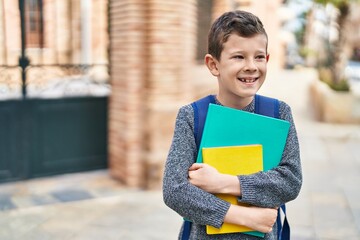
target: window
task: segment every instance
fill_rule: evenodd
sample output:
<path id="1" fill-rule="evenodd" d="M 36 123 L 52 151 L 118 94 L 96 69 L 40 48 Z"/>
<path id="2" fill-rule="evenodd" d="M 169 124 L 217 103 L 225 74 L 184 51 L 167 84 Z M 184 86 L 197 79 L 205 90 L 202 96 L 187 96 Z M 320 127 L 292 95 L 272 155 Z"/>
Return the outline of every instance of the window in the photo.
<path id="1" fill-rule="evenodd" d="M 42 0 L 26 0 L 25 3 L 25 11 L 26 33 L 26 47 L 35 48 L 43 48 L 44 44 L 43 39 L 43 23 Z"/>

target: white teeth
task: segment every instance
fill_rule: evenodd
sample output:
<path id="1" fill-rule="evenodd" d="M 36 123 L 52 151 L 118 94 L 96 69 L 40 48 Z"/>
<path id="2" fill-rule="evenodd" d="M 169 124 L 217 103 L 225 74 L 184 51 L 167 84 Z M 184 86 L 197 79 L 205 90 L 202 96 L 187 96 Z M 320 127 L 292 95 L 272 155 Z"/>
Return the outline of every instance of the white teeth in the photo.
<path id="1" fill-rule="evenodd" d="M 247 79 L 243 78 L 239 78 L 240 81 L 243 82 L 247 83 L 251 83 L 256 81 L 256 78 L 245 78 Z"/>

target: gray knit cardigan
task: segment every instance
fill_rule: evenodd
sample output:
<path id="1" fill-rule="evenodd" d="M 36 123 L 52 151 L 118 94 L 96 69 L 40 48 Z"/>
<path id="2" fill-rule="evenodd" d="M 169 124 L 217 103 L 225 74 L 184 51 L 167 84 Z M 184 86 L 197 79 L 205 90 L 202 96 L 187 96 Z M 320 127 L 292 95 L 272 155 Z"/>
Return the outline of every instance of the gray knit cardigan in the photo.
<path id="1" fill-rule="evenodd" d="M 188 180 L 188 168 L 196 161 L 197 153 L 197 149 L 193 132 L 194 124 L 194 113 L 191 105 L 187 105 L 180 108 L 177 116 L 174 134 L 172 144 L 166 161 L 163 179 L 163 196 L 165 204 L 175 211 L 181 216 L 191 220 L 193 222 L 191 232 L 190 239 L 198 240 L 213 239 L 224 239 L 228 240 L 235 239 L 248 240 L 260 238 L 240 233 L 212 235 L 207 235 L 205 225 L 210 225 L 219 228 L 223 224 L 224 218 L 230 206 L 229 203 L 218 198 L 212 194 L 208 193 L 193 185 Z M 280 113 L 280 119 L 286 120 L 291 124 L 285 148 L 279 166 L 266 172 L 260 172 L 249 175 L 242 175 L 238 176 L 241 188 L 242 196 L 239 201 L 261 207 L 277 207 L 296 198 L 300 191 L 302 183 L 302 176 L 299 146 L 297 135 L 290 107 L 285 103 L 280 101 L 279 109 Z M 269 239 L 273 240 L 277 239 L 277 227 L 275 222 L 272 232 L 265 235 L 265 240 Z M 254 99 L 243 111 L 254 112 Z M 179 239 L 182 234 L 183 228 L 180 228 Z"/>

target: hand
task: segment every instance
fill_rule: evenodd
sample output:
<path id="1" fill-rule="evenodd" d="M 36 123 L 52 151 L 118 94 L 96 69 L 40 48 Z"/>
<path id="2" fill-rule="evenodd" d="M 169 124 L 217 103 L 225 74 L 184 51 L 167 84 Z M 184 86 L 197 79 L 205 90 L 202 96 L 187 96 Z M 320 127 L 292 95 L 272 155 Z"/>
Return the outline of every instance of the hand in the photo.
<path id="1" fill-rule="evenodd" d="M 271 232 L 277 217 L 277 209 L 273 208 L 263 208 L 252 206 L 247 206 L 249 207 L 245 207 L 243 214 L 241 217 L 244 222 L 244 225 L 252 229 L 265 233 Z"/>
<path id="2" fill-rule="evenodd" d="M 189 179 L 190 183 L 202 189 L 207 192 L 212 193 L 220 193 L 220 190 L 221 186 L 219 186 L 221 182 L 222 176 L 222 174 L 218 172 L 215 168 L 207 164 L 201 163 L 194 163 L 189 169 Z"/>

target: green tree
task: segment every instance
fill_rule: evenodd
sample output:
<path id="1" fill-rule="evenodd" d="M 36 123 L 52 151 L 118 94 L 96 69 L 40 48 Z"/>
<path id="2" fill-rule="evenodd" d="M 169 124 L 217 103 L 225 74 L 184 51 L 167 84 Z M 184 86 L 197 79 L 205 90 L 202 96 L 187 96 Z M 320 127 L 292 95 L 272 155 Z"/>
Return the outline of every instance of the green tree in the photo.
<path id="1" fill-rule="evenodd" d="M 331 4 L 337 9 L 339 13 L 336 20 L 338 29 L 338 39 L 331 43 L 329 51 L 329 59 L 331 75 L 331 83 L 334 88 L 341 86 L 339 85 L 344 85 L 345 81 L 346 81 L 344 73 L 345 73 L 345 67 L 347 58 L 345 54 L 344 48 L 346 41 L 346 37 L 347 33 L 346 31 L 346 27 L 350 13 L 351 7 L 351 3 L 357 2 L 358 4 L 360 1 L 358 0 L 314 0 L 314 2 L 324 5 Z"/>

